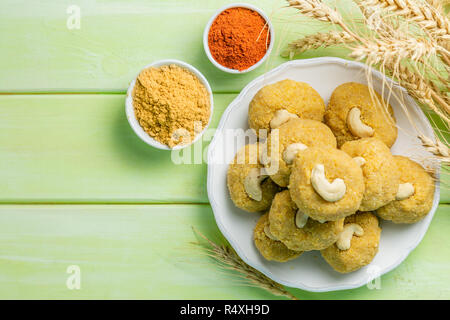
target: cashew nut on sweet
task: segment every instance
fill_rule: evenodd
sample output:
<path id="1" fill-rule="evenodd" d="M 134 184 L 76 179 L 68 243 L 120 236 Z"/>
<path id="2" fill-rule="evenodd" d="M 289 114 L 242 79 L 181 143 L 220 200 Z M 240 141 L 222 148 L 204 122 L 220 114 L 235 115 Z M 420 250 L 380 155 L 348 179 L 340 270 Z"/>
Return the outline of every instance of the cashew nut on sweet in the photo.
<path id="1" fill-rule="evenodd" d="M 354 157 L 353 160 L 357 162 L 357 163 L 361 168 L 366 162 L 366 161 L 363 157 L 357 156 L 358 157 Z"/>
<path id="2" fill-rule="evenodd" d="M 264 227 L 264 231 L 267 237 L 268 237 L 272 240 L 278 241 L 278 239 L 274 236 L 273 235 L 270 231 L 269 225 L 267 225 Z"/>
<path id="3" fill-rule="evenodd" d="M 276 111 L 274 117 L 271 119 L 270 123 L 270 127 L 273 129 L 277 128 L 283 124 L 284 123 L 293 118 L 297 118 L 299 117 L 295 114 L 293 114 L 284 109 L 281 109 Z"/>
<path id="4" fill-rule="evenodd" d="M 261 182 L 267 178 L 268 176 L 263 169 L 256 168 L 252 168 L 248 174 L 245 178 L 244 182 L 244 186 L 245 190 L 249 197 L 257 201 L 261 201 L 262 199 L 262 195 Z"/>
<path id="5" fill-rule="evenodd" d="M 361 111 L 359 108 L 353 107 L 349 112 L 347 118 L 347 124 L 352 134 L 358 137 L 362 138 L 369 137 L 373 136 L 374 132 L 373 128 L 365 124 L 361 121 Z"/>
<path id="6" fill-rule="evenodd" d="M 339 234 L 338 239 L 336 243 L 337 247 L 341 250 L 346 250 L 350 249 L 351 245 L 351 240 L 353 236 L 354 235 L 358 236 L 362 236 L 364 233 L 364 229 L 363 231 L 362 227 L 357 224 L 353 223 L 345 225 L 343 231 Z"/>
<path id="7" fill-rule="evenodd" d="M 298 228 L 303 228 L 306 224 L 308 220 L 309 216 L 303 213 L 299 210 L 298 210 L 296 214 L 295 223 Z"/>
<path id="8" fill-rule="evenodd" d="M 396 200 L 403 200 L 408 198 L 414 194 L 415 190 L 413 184 L 409 183 L 405 183 L 403 184 L 399 184 L 398 191 L 396 195 Z"/>
<path id="9" fill-rule="evenodd" d="M 261 150 L 259 158 L 260 163 L 263 165 L 267 165 L 270 161 L 270 159 L 267 152 L 268 152 L 267 145 L 266 143 L 261 145 Z"/>
<path id="10" fill-rule="evenodd" d="M 329 202 L 335 202 L 343 198 L 346 192 L 346 187 L 345 183 L 342 179 L 336 178 L 331 184 L 327 179 L 325 175 L 325 170 L 323 164 L 318 164 L 312 169 L 311 176 L 311 182 L 314 189 L 323 199 Z"/>
<path id="11" fill-rule="evenodd" d="M 298 152 L 307 148 L 307 146 L 301 143 L 294 143 L 289 145 L 285 148 L 285 149 L 283 153 L 283 159 L 289 166 L 293 162 Z"/>
<path id="12" fill-rule="evenodd" d="M 279 168 L 279 162 L 277 158 L 273 159 L 270 157 L 268 155 L 267 145 L 265 144 L 264 144 L 261 150 L 261 152 L 259 158 L 259 162 L 266 167 L 263 169 L 265 170 L 265 174 L 269 175 L 273 175 L 277 173 Z"/>

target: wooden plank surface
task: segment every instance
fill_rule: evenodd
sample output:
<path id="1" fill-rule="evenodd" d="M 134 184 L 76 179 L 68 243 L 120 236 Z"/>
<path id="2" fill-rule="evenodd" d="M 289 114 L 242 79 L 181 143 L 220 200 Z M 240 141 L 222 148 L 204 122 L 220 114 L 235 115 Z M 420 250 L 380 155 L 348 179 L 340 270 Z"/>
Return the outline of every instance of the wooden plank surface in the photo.
<path id="1" fill-rule="evenodd" d="M 208 202 L 206 188 L 206 163 L 187 165 L 176 164 L 172 161 L 171 152 L 155 149 L 148 146 L 136 136 L 126 120 L 124 108 L 124 94 L 111 95 L 0 95 L 0 203 L 55 203 L 111 203 Z M 215 94 L 215 115 L 210 127 L 215 129 L 223 111 L 236 95 L 230 94 Z M 205 148 L 210 141 L 198 141 L 196 145 Z"/>
<path id="2" fill-rule="evenodd" d="M 234 277 L 222 273 L 220 269 L 193 247 L 190 243 L 198 240 L 193 233 L 192 226 L 213 239 L 220 238 L 210 207 L 206 205 L 148 205 L 75 206 L 71 205 L 55 206 L 5 206 L 0 206 L 0 240 L 2 244 L 0 251 L 0 298 L 42 298 L 175 299 L 266 299 L 272 296 L 259 289 L 245 287 L 235 282 Z M 300 299 L 369 299 L 373 298 L 438 299 L 450 298 L 450 275 L 447 271 L 450 260 L 450 247 L 447 231 L 450 227 L 450 207 L 441 205 L 423 241 L 399 267 L 381 278 L 381 288 L 371 290 L 366 287 L 350 290 L 327 293 L 310 293 L 299 290 L 292 290 Z M 72 265 L 79 266 L 81 273 L 81 290 L 69 290 L 65 284 L 69 276 L 65 271 Z"/>
<path id="3" fill-rule="evenodd" d="M 189 1 L 181 0 L 135 0 L 119 1 L 43 0 L 32 4 L 28 1 L 4 0 L 0 2 L 0 35 L 2 43 L 0 65 L 0 92 L 32 92 L 36 91 L 53 92 L 124 92 L 131 80 L 142 67 L 156 60 L 171 58 L 183 60 L 197 67 L 209 81 L 214 92 L 238 92 L 254 78 L 287 60 L 280 57 L 278 53 L 290 39 L 298 37 L 298 35 L 326 29 L 328 25 L 321 23 L 297 24 L 295 29 L 285 25 L 295 11 L 278 10 L 285 4 L 285 0 L 252 0 L 247 2 L 255 4 L 272 17 L 276 28 L 276 44 L 272 56 L 267 64 L 250 73 L 233 77 L 215 68 L 208 60 L 203 49 L 202 35 L 206 24 L 212 15 L 222 6 L 231 2 L 226 0 Z M 70 16 L 67 12 L 68 8 L 74 5 L 80 9 L 80 29 L 69 29 L 66 22 Z M 313 55 L 325 54 L 320 51 Z"/>
<path id="4" fill-rule="evenodd" d="M 284 22 L 293 21 L 288 12 L 276 10 L 285 0 L 250 0 L 272 16 L 276 31 L 276 44 L 269 63 L 246 75 L 232 76 L 215 69 L 205 56 L 202 45 L 203 28 L 210 17 L 227 0 L 131 0 L 125 1 L 53 0 L 31 1 L 2 0 L 0 4 L 0 93 L 97 93 L 61 95 L 0 95 L 0 259 L 0 298 L 41 298 L 232 299 L 268 299 L 273 297 L 261 290 L 236 284 L 189 244 L 196 239 L 191 230 L 192 225 L 213 239 L 222 239 L 207 201 L 205 165 L 173 165 L 169 153 L 150 149 L 133 134 L 124 116 L 124 93 L 130 81 L 143 66 L 157 59 L 174 58 L 191 63 L 206 75 L 215 93 L 215 110 L 212 127 L 216 126 L 223 111 L 241 89 L 255 77 L 286 61 L 278 53 L 288 40 L 313 32 L 327 30 L 326 24 L 309 22 L 289 25 Z M 397 269 L 382 277 L 381 290 L 360 289 L 318 294 L 292 290 L 301 299 L 339 299 L 450 298 L 450 276 L 448 272 L 450 250 L 447 231 L 450 226 L 450 206 L 441 205 L 424 239 L 416 250 Z M 78 265 L 82 273 L 80 290 L 68 290 L 66 267 Z M 68 8 L 74 5 L 81 9 L 81 29 L 67 29 Z M 326 49 L 303 53 L 301 58 L 331 55 L 344 57 L 344 50 Z M 449 186 L 446 178 L 440 203 L 450 202 Z M 351 0 L 343 0 L 338 4 L 346 6 Z"/>
<path id="5" fill-rule="evenodd" d="M 158 203 L 162 202 L 193 203 L 207 203 L 206 180 L 206 163 L 185 165 L 175 164 L 172 160 L 170 152 L 150 148 L 137 137 L 131 129 L 124 115 L 124 95 L 119 94 L 89 95 L 0 95 L 0 178 L 0 203 Z M 211 128 L 215 128 L 223 111 L 234 98 L 235 94 L 215 94 L 215 108 Z M 442 202 L 450 201 L 449 189 L 446 184 L 443 188 Z M 210 141 L 198 141 L 196 145 L 205 149 Z M 196 146 L 191 146 L 192 153 Z"/>

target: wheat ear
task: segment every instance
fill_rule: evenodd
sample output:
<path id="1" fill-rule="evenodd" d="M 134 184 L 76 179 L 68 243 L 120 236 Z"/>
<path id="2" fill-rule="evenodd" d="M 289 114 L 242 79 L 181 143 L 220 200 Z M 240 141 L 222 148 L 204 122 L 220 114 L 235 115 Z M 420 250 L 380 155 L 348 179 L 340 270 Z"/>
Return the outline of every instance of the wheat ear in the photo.
<path id="1" fill-rule="evenodd" d="M 350 56 L 358 60 L 366 59 L 375 64 L 377 64 L 385 60 L 402 60 L 408 58 L 415 62 L 428 58 L 436 54 L 436 48 L 428 42 L 416 40 L 415 38 L 403 39 L 402 40 L 393 38 L 389 39 L 385 38 L 386 39 L 374 39 L 371 41 L 366 41 L 362 44 L 354 47 Z"/>
<path id="2" fill-rule="evenodd" d="M 331 46 L 340 45 L 344 43 L 350 43 L 354 42 L 354 38 L 346 32 L 341 30 L 341 32 L 332 30 L 332 31 L 325 33 L 319 33 L 306 36 L 298 40 L 293 41 L 289 44 L 288 49 L 289 57 L 292 59 L 293 55 L 302 53 L 308 50 L 317 49 L 321 47 L 327 47 Z"/>
<path id="3" fill-rule="evenodd" d="M 299 300 L 294 295 L 285 290 L 283 286 L 272 280 L 257 270 L 245 263 L 235 252 L 230 246 L 222 244 L 222 245 L 216 243 L 209 239 L 193 227 L 193 232 L 206 241 L 206 244 L 194 243 L 198 246 L 204 249 L 207 255 L 216 261 L 219 265 L 219 266 L 225 270 L 236 272 L 238 276 L 249 284 L 265 290 L 277 296 L 283 296 L 293 300 Z"/>
<path id="4" fill-rule="evenodd" d="M 429 138 L 425 136 L 421 135 L 417 136 L 422 142 L 422 143 L 429 152 L 437 156 L 443 158 L 440 160 L 447 162 L 448 164 L 449 160 L 450 154 L 450 149 L 445 145 L 438 139 L 436 139 L 437 142 L 435 143 Z"/>
<path id="5" fill-rule="evenodd" d="M 346 32 L 354 39 L 354 44 L 343 43 L 352 50 L 351 57 L 358 60 L 362 60 L 370 67 L 377 67 L 380 71 L 398 80 L 399 84 L 406 88 L 409 94 L 425 106 L 439 115 L 448 128 L 450 124 L 450 99 L 448 95 L 448 75 L 450 60 L 448 47 L 449 25 L 447 17 L 431 4 L 420 0 L 354 0 L 361 10 L 365 19 L 365 24 L 370 31 L 363 36 L 360 29 L 351 30 L 345 25 L 339 13 L 318 0 L 300 0 L 296 1 L 288 0 L 289 6 L 295 8 L 305 15 L 340 26 Z M 443 140 L 433 144 L 431 139 L 421 136 L 422 144 L 446 165 L 450 164 L 448 152 L 447 142 Z M 428 37 L 412 35 L 409 27 L 411 23 L 418 24 Z M 436 57 L 443 59 L 445 72 L 441 72 L 432 65 Z M 367 73 L 369 88 L 371 81 L 371 71 Z M 409 113 L 405 105 L 402 106 L 405 112 Z"/>
<path id="6" fill-rule="evenodd" d="M 450 57 L 448 53 L 450 49 L 450 23 L 443 11 L 438 9 L 427 1 L 401 0 L 362 0 L 362 5 L 366 7 L 370 7 L 374 10 L 378 8 L 380 10 L 384 10 L 393 14 L 405 17 L 408 21 L 417 23 L 430 37 L 436 40 L 439 45 L 446 49 L 444 50 L 439 50 L 442 59 L 448 64 L 450 64 Z"/>
<path id="7" fill-rule="evenodd" d="M 444 13 L 445 0 L 426 0 L 426 3 L 427 1 L 429 5 L 437 10 L 442 13 Z"/>
<path id="8" fill-rule="evenodd" d="M 450 24 L 446 16 L 427 2 L 422 2 L 407 0 L 362 0 L 362 5 L 366 7 L 370 7 L 373 9 L 378 8 L 394 14 L 402 16 L 415 22 L 423 29 L 434 35 L 443 37 L 448 39 L 448 35 L 450 35 Z"/>
<path id="9" fill-rule="evenodd" d="M 382 72 L 388 73 L 397 80 L 398 80 L 399 84 L 407 89 L 408 93 L 441 117 L 441 119 L 445 121 L 448 127 L 450 124 L 450 118 L 445 108 L 441 104 L 441 108 L 437 107 L 435 100 L 439 95 L 430 82 L 401 63 L 397 66 L 392 62 L 388 62 L 383 65 L 387 70 L 382 68 Z"/>

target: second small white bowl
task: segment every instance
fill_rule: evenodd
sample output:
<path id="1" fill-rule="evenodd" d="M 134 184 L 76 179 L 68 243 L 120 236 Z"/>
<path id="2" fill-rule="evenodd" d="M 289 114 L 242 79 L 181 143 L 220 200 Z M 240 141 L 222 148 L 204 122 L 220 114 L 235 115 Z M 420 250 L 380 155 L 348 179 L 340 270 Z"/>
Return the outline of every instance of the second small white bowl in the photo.
<path id="1" fill-rule="evenodd" d="M 205 77 L 193 66 L 182 61 L 171 59 L 167 59 L 154 62 L 141 69 L 136 77 L 130 84 L 127 93 L 125 104 L 126 113 L 127 119 L 132 129 L 141 140 L 153 147 L 164 150 L 178 150 L 189 146 L 199 139 L 207 129 L 211 121 L 213 113 L 213 96 L 211 88 Z M 136 80 L 141 71 L 150 67 L 158 67 L 173 64 L 177 65 L 193 73 L 206 88 L 210 97 L 210 116 L 207 124 L 201 132 L 188 144 L 178 145 L 171 148 L 148 135 L 140 125 L 135 115 L 133 104 L 133 99 L 132 95 Z"/>
<path id="2" fill-rule="evenodd" d="M 273 47 L 275 38 L 274 31 L 272 24 L 268 16 L 260 9 L 250 4 L 244 3 L 234 3 L 225 6 L 219 9 L 211 18 L 207 24 L 204 31 L 203 38 L 203 43 L 205 52 L 209 60 L 219 69 L 223 71 L 228 73 L 239 74 L 250 72 L 258 67 L 267 59 L 271 52 Z M 239 7 L 246 8 L 254 11 L 261 15 L 266 22 L 269 29 L 270 35 L 270 43 L 268 48 L 264 56 L 255 64 L 247 69 L 241 71 L 234 69 L 228 68 L 222 65 L 215 60 L 212 55 L 209 48 L 208 39 L 209 32 L 212 24 L 221 13 L 226 10 L 232 8 L 237 8 Z"/>

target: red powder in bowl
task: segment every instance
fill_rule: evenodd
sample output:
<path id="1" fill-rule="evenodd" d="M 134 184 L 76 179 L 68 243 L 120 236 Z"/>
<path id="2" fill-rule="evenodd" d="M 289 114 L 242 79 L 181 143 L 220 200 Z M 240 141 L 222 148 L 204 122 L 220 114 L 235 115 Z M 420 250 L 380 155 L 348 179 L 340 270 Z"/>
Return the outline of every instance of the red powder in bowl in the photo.
<path id="1" fill-rule="evenodd" d="M 212 24 L 208 36 L 208 44 L 212 56 L 217 62 L 225 67 L 242 71 L 247 69 L 255 64 L 263 58 L 267 51 L 271 40 L 270 35 L 269 28 L 265 20 L 259 13 L 247 8 L 236 7 L 225 10 L 219 14 Z"/>

